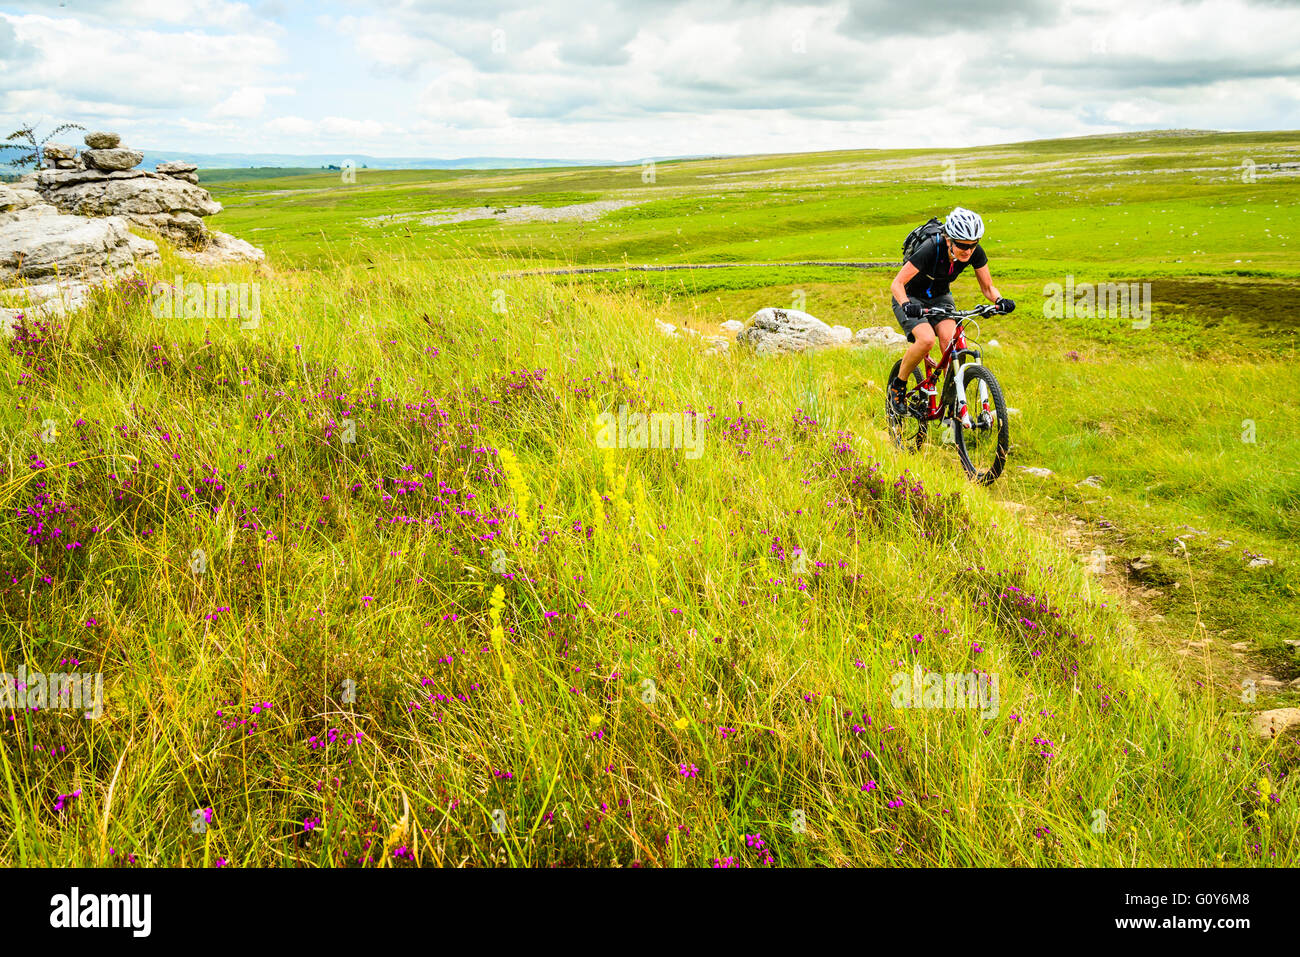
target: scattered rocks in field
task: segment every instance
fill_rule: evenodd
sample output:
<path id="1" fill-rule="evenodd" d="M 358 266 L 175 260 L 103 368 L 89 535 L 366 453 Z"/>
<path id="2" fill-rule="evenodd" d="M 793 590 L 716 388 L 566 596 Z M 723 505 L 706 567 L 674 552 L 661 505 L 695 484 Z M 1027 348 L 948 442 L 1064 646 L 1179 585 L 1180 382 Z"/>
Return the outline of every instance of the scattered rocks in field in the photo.
<path id="1" fill-rule="evenodd" d="M 1264 676 L 1256 679 L 1257 686 L 1261 689 L 1269 691 L 1276 691 L 1285 687 L 1285 683 L 1269 676 Z"/>
<path id="2" fill-rule="evenodd" d="M 886 326 L 860 328 L 853 336 L 854 344 L 861 345 L 891 346 L 906 342 L 906 337 L 897 331 Z"/>
<path id="3" fill-rule="evenodd" d="M 1300 726 L 1300 708 L 1281 708 L 1256 713 L 1252 717 L 1252 722 L 1254 729 L 1259 736 L 1266 739 L 1276 737 Z"/>
<path id="4" fill-rule="evenodd" d="M 1234 543 L 1231 541 L 1224 539 L 1219 539 L 1216 543 L 1216 547 L 1220 549 L 1225 549 L 1231 547 Z"/>
<path id="5" fill-rule="evenodd" d="M 987 343 L 987 347 L 998 347 L 1000 346 L 999 342 L 995 339 L 990 339 Z"/>
<path id="6" fill-rule="evenodd" d="M 1230 645 L 1231 650 L 1243 652 L 1249 650 L 1249 642 L 1237 642 Z"/>
<path id="7" fill-rule="evenodd" d="M 665 335 L 672 336 L 677 336 L 677 327 L 671 324 L 655 318 L 655 325 L 658 330 Z"/>
<path id="8" fill-rule="evenodd" d="M 1102 476 L 1092 475 L 1075 484 L 1078 487 L 1083 487 L 1100 488 L 1102 483 Z"/>
<path id="9" fill-rule="evenodd" d="M 1140 571 L 1145 569 L 1151 567 L 1153 557 L 1149 554 L 1145 554 L 1130 563 L 1130 568 L 1136 571 Z"/>
<path id="10" fill-rule="evenodd" d="M 734 334 L 738 333 L 744 329 L 745 325 L 744 323 L 738 320 L 727 320 L 720 324 L 721 328 Z"/>
<path id="11" fill-rule="evenodd" d="M 852 341 L 854 334 L 852 330 L 845 326 L 839 325 L 831 327 L 831 334 L 834 340 L 841 343 L 847 343 Z"/>
<path id="12" fill-rule="evenodd" d="M 1270 566 L 1275 563 L 1270 559 L 1262 556 L 1255 555 L 1248 563 L 1247 567 L 1253 568 Z"/>
<path id="13" fill-rule="evenodd" d="M 738 342 L 753 349 L 758 355 L 771 355 L 785 353 L 797 353 L 827 347 L 837 343 L 829 325 L 802 311 L 769 307 L 760 310 L 753 314 L 737 337 Z"/>
<path id="14" fill-rule="evenodd" d="M 1034 467 L 1018 466 L 1020 470 L 1030 475 L 1041 478 L 1048 477 L 1054 473 L 1049 469 L 1038 467 Z"/>
<path id="15" fill-rule="evenodd" d="M 718 354 L 729 351 L 730 341 L 727 337 L 721 336 L 707 336 L 702 340 L 710 345 L 705 351 L 705 355 Z"/>
<path id="16" fill-rule="evenodd" d="M 602 200 L 593 202 L 553 207 L 534 205 L 522 205 L 510 207 L 487 206 L 461 209 L 428 210 L 420 212 L 393 214 L 362 219 L 362 223 L 371 226 L 406 223 L 417 219 L 423 225 L 438 226 L 483 219 L 512 223 L 541 222 L 592 221 L 611 211 L 637 204 L 634 200 Z"/>

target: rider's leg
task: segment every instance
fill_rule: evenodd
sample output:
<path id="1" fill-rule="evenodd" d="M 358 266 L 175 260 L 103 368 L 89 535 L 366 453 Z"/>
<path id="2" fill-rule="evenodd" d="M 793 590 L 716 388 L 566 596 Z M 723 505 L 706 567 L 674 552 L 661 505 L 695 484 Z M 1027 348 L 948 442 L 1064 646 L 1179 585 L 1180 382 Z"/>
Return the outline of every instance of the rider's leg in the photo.
<path id="1" fill-rule="evenodd" d="M 921 363 L 923 358 L 928 354 L 936 340 L 935 330 L 929 322 L 922 321 L 912 327 L 910 334 L 914 341 L 904 354 L 898 372 L 898 378 L 906 383 L 913 370 Z"/>
<path id="2" fill-rule="evenodd" d="M 945 319 L 936 325 L 937 336 L 940 356 L 945 352 L 955 332 L 956 326 L 955 320 L 951 320 Z"/>

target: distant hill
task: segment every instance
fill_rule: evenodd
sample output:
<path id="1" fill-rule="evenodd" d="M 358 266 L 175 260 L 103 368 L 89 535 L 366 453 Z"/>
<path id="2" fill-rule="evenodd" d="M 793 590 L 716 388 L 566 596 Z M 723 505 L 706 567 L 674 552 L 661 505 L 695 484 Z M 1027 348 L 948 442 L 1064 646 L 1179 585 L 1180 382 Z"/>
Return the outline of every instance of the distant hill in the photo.
<path id="1" fill-rule="evenodd" d="M 569 166 L 635 166 L 647 159 L 658 161 L 709 158 L 702 156 L 648 157 L 631 160 L 580 159 L 556 159 L 513 157 L 471 157 L 452 159 L 442 159 L 423 157 L 377 157 L 364 154 L 325 154 L 227 153 L 209 154 L 183 150 L 164 150 L 142 149 L 144 156 L 142 167 L 151 170 L 156 163 L 178 160 L 195 163 L 201 168 L 221 169 L 244 168 L 269 168 L 319 169 L 323 167 L 340 167 L 350 159 L 357 168 L 382 169 L 512 169 Z"/>

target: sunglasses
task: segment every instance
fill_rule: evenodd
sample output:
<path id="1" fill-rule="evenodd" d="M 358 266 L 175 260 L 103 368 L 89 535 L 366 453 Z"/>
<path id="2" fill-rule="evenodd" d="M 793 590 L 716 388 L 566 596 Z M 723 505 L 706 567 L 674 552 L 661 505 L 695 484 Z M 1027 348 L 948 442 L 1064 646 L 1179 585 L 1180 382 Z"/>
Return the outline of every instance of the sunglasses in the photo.
<path id="1" fill-rule="evenodd" d="M 970 242 L 961 242 L 953 240 L 949 240 L 955 248 L 965 251 L 973 250 L 978 247 L 980 241 Z"/>

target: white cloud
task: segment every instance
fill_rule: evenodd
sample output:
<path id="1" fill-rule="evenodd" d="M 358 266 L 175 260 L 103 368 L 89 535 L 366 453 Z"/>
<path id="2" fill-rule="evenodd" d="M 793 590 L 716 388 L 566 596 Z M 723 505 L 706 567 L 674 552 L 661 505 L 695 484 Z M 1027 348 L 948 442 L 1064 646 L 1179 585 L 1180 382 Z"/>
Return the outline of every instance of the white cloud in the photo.
<path id="1" fill-rule="evenodd" d="M 237 89 L 224 100 L 210 109 L 209 115 L 213 117 L 254 118 L 261 115 L 265 107 L 267 95 L 292 95 L 294 91 L 292 87 L 275 87 L 269 88 L 250 86 Z"/>
<path id="2" fill-rule="evenodd" d="M 509 143 L 528 155 L 633 158 L 648 155 L 893 146 L 969 145 L 1163 125 L 1283 129 L 1300 113 L 1300 5 L 1266 0 L 1157 0 L 1141 7 L 1122 0 L 1091 0 L 1064 8 L 1044 0 L 987 0 L 976 15 L 946 18 L 938 29 L 926 16 L 941 0 L 912 0 L 902 9 L 879 0 L 841 0 L 826 4 L 788 0 L 716 0 L 706 7 L 681 0 L 577 0 L 539 4 L 522 0 L 376 0 L 316 8 L 306 3 L 215 0 L 69 0 L 57 13 L 33 0 L 7 0 L 16 13 L 0 13 L 0 120 L 50 114 L 99 126 L 111 121 L 125 134 L 201 138 L 206 150 L 338 148 L 380 155 L 463 155 L 497 151 Z"/>

